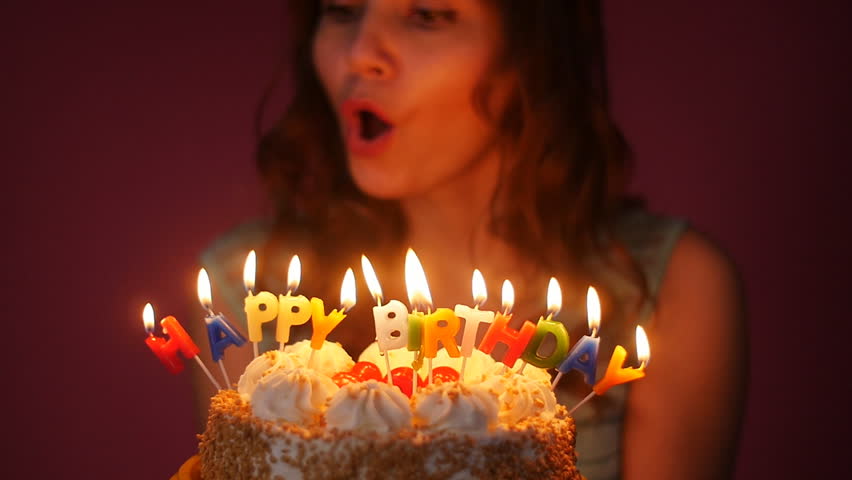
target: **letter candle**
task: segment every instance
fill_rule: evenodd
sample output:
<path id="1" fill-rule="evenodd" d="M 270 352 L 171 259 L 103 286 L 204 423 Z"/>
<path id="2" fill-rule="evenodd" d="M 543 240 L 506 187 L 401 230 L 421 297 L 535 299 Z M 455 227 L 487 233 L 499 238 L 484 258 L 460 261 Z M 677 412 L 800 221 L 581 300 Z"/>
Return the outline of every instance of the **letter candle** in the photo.
<path id="1" fill-rule="evenodd" d="M 218 363 L 228 388 L 232 385 L 222 360 L 225 348 L 231 345 L 239 347 L 245 344 L 246 338 L 226 318 L 222 313 L 215 314 L 212 309 L 212 295 L 209 277 L 205 269 L 200 268 L 197 282 L 197 291 L 200 304 L 207 312 L 205 319 L 210 347 L 213 361 Z"/>
<path id="2" fill-rule="evenodd" d="M 361 259 L 362 270 L 369 290 L 376 302 L 373 312 L 376 334 L 376 339 L 381 355 L 385 357 L 387 383 L 393 386 L 393 379 L 391 373 L 391 366 L 388 351 L 394 349 L 406 347 L 408 336 L 408 311 L 405 305 L 397 300 L 390 300 L 386 305 L 382 306 L 382 290 L 374 270 L 368 258 L 362 254 Z"/>
<path id="3" fill-rule="evenodd" d="M 625 349 L 620 345 L 616 346 L 604 376 L 598 383 L 594 385 L 593 390 L 585 398 L 569 411 L 570 415 L 595 395 L 603 395 L 607 390 L 616 385 L 636 380 L 645 376 L 644 370 L 649 362 L 650 356 L 650 348 L 648 340 L 643 328 L 637 325 L 636 332 L 636 337 L 637 355 L 640 361 L 640 365 L 637 370 L 631 367 L 623 368 L 627 353 Z"/>
<path id="4" fill-rule="evenodd" d="M 503 301 L 504 311 L 495 315 L 495 319 L 477 348 L 487 354 L 491 353 L 497 342 L 505 344 L 508 348 L 502 360 L 506 367 L 511 368 L 527 346 L 535 332 L 537 326 L 526 320 L 519 330 L 512 329 L 508 324 L 512 317 L 511 311 L 514 300 L 514 291 L 507 279 L 503 286 Z M 510 299 L 507 304 L 507 292 Z"/>
<path id="5" fill-rule="evenodd" d="M 558 367 L 558 372 L 551 385 L 553 391 L 563 375 L 573 369 L 577 370 L 584 374 L 585 382 L 590 385 L 594 385 L 596 378 L 596 369 L 600 338 L 597 336 L 601 319 L 601 309 L 599 297 L 594 287 L 589 286 L 587 297 L 587 320 L 591 335 L 584 335 L 571 350 L 568 355 Z"/>
<path id="6" fill-rule="evenodd" d="M 473 308 L 460 304 L 455 306 L 454 312 L 457 317 L 465 318 L 465 325 L 462 340 L 462 345 L 461 349 L 462 361 L 459 377 L 459 381 L 464 382 L 465 369 L 467 361 L 472 354 L 479 326 L 482 323 L 493 324 L 495 313 L 491 311 L 479 310 L 479 308 L 487 299 L 487 289 L 483 276 L 479 270 L 475 268 L 472 278 L 472 293 L 474 301 Z"/>
<path id="7" fill-rule="evenodd" d="M 537 323 L 535 334 L 522 355 L 523 363 L 519 370 L 521 374 L 528 363 L 540 368 L 549 369 L 557 366 L 566 354 L 569 341 L 569 335 L 563 324 L 552 319 L 561 311 L 562 299 L 561 290 L 556 279 L 551 277 L 548 287 L 547 300 L 548 304 L 547 317 L 541 317 Z M 538 351 L 547 334 L 552 334 L 556 340 L 556 346 L 553 352 L 546 357 L 539 355 Z"/>
<path id="8" fill-rule="evenodd" d="M 311 302 L 304 295 L 293 296 L 296 292 L 300 283 L 301 271 L 301 264 L 298 255 L 294 255 L 291 260 L 288 268 L 287 285 L 288 289 L 286 295 L 278 295 L 278 317 L 276 329 L 276 339 L 279 343 L 279 350 L 283 352 L 285 343 L 289 342 L 291 327 L 295 325 L 303 325 L 311 318 L 312 312 Z"/>
<path id="9" fill-rule="evenodd" d="M 405 280 L 411 312 L 408 316 L 408 350 L 418 352 L 412 367 L 412 392 L 416 392 L 418 376 L 416 366 L 422 361 L 423 345 L 423 328 L 425 316 L 431 313 L 432 300 L 424 270 L 415 252 L 410 248 L 406 252 L 405 267 Z M 426 314 L 421 313 L 420 308 L 427 310 Z M 431 367 L 431 358 L 428 363 Z"/>
<path id="10" fill-rule="evenodd" d="M 260 292 L 256 295 L 252 294 L 255 283 L 256 269 L 256 254 L 254 250 L 251 250 L 247 257 L 244 268 L 243 275 L 244 284 L 247 294 L 244 303 L 244 309 L 246 313 L 249 335 L 249 339 L 253 344 L 253 352 L 255 357 L 259 356 L 258 347 L 258 343 L 263 339 L 262 324 L 274 320 L 278 314 L 278 300 L 272 293 L 264 291 Z"/>
<path id="11" fill-rule="evenodd" d="M 321 349 L 329 333 L 346 317 L 346 313 L 356 304 L 356 291 L 354 273 L 352 269 L 348 268 L 344 276 L 341 287 L 340 302 L 340 308 L 332 310 L 327 316 L 324 312 L 324 302 L 320 299 L 315 297 L 311 299 L 313 331 L 310 344 L 312 348 L 308 362 L 308 366 L 312 366 L 315 352 Z"/>
<path id="12" fill-rule="evenodd" d="M 168 340 L 154 335 L 155 324 L 153 306 L 148 302 L 143 309 L 143 323 L 148 335 L 145 342 L 149 348 L 172 374 L 178 374 L 183 370 L 184 366 L 178 355 L 179 350 L 186 359 L 194 358 L 218 391 L 222 389 L 220 385 L 197 355 L 200 351 L 196 344 L 173 316 L 168 316 L 160 321 L 164 334 L 170 336 Z"/>

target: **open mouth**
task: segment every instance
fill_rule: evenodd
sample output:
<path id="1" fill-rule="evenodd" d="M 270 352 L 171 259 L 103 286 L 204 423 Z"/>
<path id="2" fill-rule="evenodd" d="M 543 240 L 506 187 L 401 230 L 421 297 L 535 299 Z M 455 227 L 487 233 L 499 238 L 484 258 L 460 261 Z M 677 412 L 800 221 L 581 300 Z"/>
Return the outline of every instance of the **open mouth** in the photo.
<path id="1" fill-rule="evenodd" d="M 393 126 L 386 122 L 373 112 L 369 110 L 359 110 L 357 113 L 359 121 L 359 134 L 361 138 L 367 141 L 372 141 L 386 134 Z"/>

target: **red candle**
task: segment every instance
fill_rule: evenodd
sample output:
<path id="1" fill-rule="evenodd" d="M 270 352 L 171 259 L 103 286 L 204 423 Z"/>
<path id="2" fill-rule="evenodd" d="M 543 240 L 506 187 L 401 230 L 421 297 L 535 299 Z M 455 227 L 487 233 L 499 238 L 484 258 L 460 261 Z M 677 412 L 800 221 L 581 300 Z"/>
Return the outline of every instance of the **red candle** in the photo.
<path id="1" fill-rule="evenodd" d="M 180 373 L 184 367 L 183 363 L 178 355 L 179 351 L 187 360 L 197 356 L 200 350 L 184 329 L 172 315 L 161 320 L 161 325 L 164 333 L 168 335 L 168 340 L 154 335 L 154 315 L 152 305 L 146 304 L 143 314 L 145 327 L 149 334 L 145 341 L 148 346 L 170 372 L 174 374 Z"/>

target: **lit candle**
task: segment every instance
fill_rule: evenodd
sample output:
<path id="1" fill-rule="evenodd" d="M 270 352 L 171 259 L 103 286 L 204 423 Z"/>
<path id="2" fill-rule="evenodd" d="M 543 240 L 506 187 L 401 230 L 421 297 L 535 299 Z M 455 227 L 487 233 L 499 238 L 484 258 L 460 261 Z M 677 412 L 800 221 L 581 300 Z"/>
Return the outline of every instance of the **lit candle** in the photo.
<path id="1" fill-rule="evenodd" d="M 467 360 L 472 354 L 479 326 L 482 323 L 493 323 L 495 314 L 493 311 L 479 310 L 479 307 L 484 304 L 487 299 L 487 289 L 483 276 L 479 270 L 475 268 L 472 278 L 472 293 L 474 301 L 473 308 L 462 304 L 456 305 L 454 311 L 455 315 L 465 319 L 465 325 L 462 340 L 461 353 L 462 357 L 462 362 L 459 377 L 463 382 Z"/>
<path id="2" fill-rule="evenodd" d="M 417 352 L 412 368 L 413 390 L 417 390 L 418 369 L 422 361 L 423 347 L 423 327 L 427 313 L 431 313 L 432 301 L 431 294 L 426 280 L 425 273 L 417 256 L 410 247 L 406 252 L 405 267 L 405 280 L 411 311 L 408 317 L 408 341 L 407 346 L 408 350 Z M 421 309 L 427 310 L 426 314 L 421 313 Z"/>
<path id="3" fill-rule="evenodd" d="M 253 344 L 253 350 L 255 358 L 259 355 L 258 348 L 258 342 L 262 341 L 263 336 L 261 324 L 274 320 L 278 314 L 278 299 L 272 293 L 263 291 L 254 296 L 253 290 L 255 285 L 256 267 L 256 255 L 254 250 L 251 250 L 247 257 L 244 268 L 243 277 L 245 287 L 247 294 L 244 304 L 244 309 L 246 314 L 249 334 L 249 339 Z"/>
<path id="4" fill-rule="evenodd" d="M 155 319 L 152 305 L 148 302 L 143 309 L 143 323 L 147 333 L 146 343 L 150 350 L 155 354 L 171 373 L 176 374 L 180 373 L 184 368 L 183 363 L 178 355 L 178 351 L 187 359 L 194 358 L 204 371 L 210 380 L 217 389 L 221 391 L 221 387 L 204 364 L 197 356 L 200 350 L 191 338 L 174 317 L 169 315 L 160 322 L 164 334 L 169 336 L 168 340 L 154 335 Z"/>
<path id="5" fill-rule="evenodd" d="M 311 345 L 312 351 L 307 365 L 311 366 L 315 352 L 321 349 L 327 337 L 334 328 L 346 317 L 346 313 L 356 304 L 356 295 L 354 273 L 352 269 L 348 268 L 346 272 L 341 286 L 340 303 L 340 308 L 332 310 L 327 316 L 324 311 L 324 302 L 320 299 L 315 297 L 311 299 L 313 332 L 311 339 Z"/>
<path id="6" fill-rule="evenodd" d="M 537 326 L 526 320 L 518 331 L 508 326 L 512 316 L 511 312 L 514 301 L 514 291 L 510 282 L 506 280 L 503 285 L 503 312 L 495 314 L 495 318 L 478 347 L 483 353 L 490 354 L 498 342 L 502 343 L 508 347 L 502 361 L 507 367 L 511 368 L 523 352 L 535 333 Z"/>
<path id="7" fill-rule="evenodd" d="M 361 258 L 362 271 L 367 282 L 369 291 L 376 301 L 376 305 L 373 309 L 373 313 L 376 335 L 376 339 L 379 350 L 385 359 L 387 375 L 387 383 L 393 385 L 390 361 L 388 351 L 407 346 L 408 332 L 408 311 L 405 305 L 397 300 L 390 300 L 386 305 L 382 305 L 383 296 L 381 287 L 374 270 L 368 258 L 363 254 Z"/>
<path id="8" fill-rule="evenodd" d="M 585 382 L 590 385 L 594 385 L 596 378 L 596 368 L 600 339 L 597 335 L 600 326 L 601 316 L 601 309 L 599 297 L 594 287 L 589 287 L 587 295 L 587 320 L 591 335 L 584 335 L 558 367 L 558 373 L 552 383 L 551 389 L 555 389 L 563 374 L 567 373 L 572 369 L 580 371 L 584 376 Z"/>
<path id="9" fill-rule="evenodd" d="M 650 359 L 650 348 L 648 340 L 643 328 L 637 325 L 636 332 L 636 337 L 637 355 L 640 361 L 640 366 L 636 369 L 631 367 L 625 368 L 623 367 L 627 354 L 626 350 L 620 345 L 616 346 L 604 376 L 598 383 L 594 385 L 592 392 L 577 405 L 569 411 L 569 415 L 595 395 L 602 395 L 609 389 L 614 386 L 636 380 L 645 376 L 644 371 Z"/>
<path id="10" fill-rule="evenodd" d="M 197 281 L 197 295 L 200 303 L 207 313 L 205 320 L 212 357 L 219 365 L 227 386 L 230 387 L 231 383 L 222 359 L 226 347 L 233 345 L 239 347 L 245 344 L 246 338 L 226 318 L 222 313 L 214 314 L 212 307 L 212 297 L 210 279 L 205 269 L 201 267 Z"/>
<path id="11" fill-rule="evenodd" d="M 562 299 L 561 290 L 556 279 L 551 278 L 549 283 L 547 297 L 548 308 L 546 318 L 541 317 L 536 326 L 536 331 L 532 339 L 522 355 L 524 363 L 519 371 L 521 374 L 527 363 L 537 367 L 547 369 L 556 367 L 566 354 L 569 341 L 569 335 L 563 324 L 552 319 L 561 311 Z M 547 356 L 543 356 L 538 353 L 539 348 L 548 334 L 554 335 L 556 341 L 556 345 L 552 353 Z"/>
<path id="12" fill-rule="evenodd" d="M 287 291 L 286 295 L 278 295 L 278 317 L 276 329 L 276 339 L 279 343 L 279 349 L 283 352 L 285 343 L 289 342 L 291 327 L 295 325 L 303 325 L 311 318 L 312 310 L 311 302 L 304 295 L 293 296 L 297 289 L 300 283 L 301 271 L 301 264 L 298 255 L 294 255 L 291 260 L 288 270 L 288 278 Z"/>

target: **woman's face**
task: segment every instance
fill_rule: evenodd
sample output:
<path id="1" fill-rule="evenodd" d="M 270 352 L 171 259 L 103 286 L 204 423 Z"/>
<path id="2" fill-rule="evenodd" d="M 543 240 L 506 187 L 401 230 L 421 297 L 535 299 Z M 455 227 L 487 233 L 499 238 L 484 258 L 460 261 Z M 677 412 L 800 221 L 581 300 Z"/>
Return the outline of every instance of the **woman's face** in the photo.
<path id="1" fill-rule="evenodd" d="M 313 58 L 317 73 L 337 116 L 346 147 L 348 165 L 356 185 L 368 195 L 388 199 L 401 199 L 423 194 L 462 178 L 476 178 L 484 164 L 497 161 L 492 146 L 495 128 L 475 111 L 472 101 L 473 91 L 498 51 L 501 36 L 498 17 L 482 0 L 323 0 L 321 17 L 313 44 Z"/>

